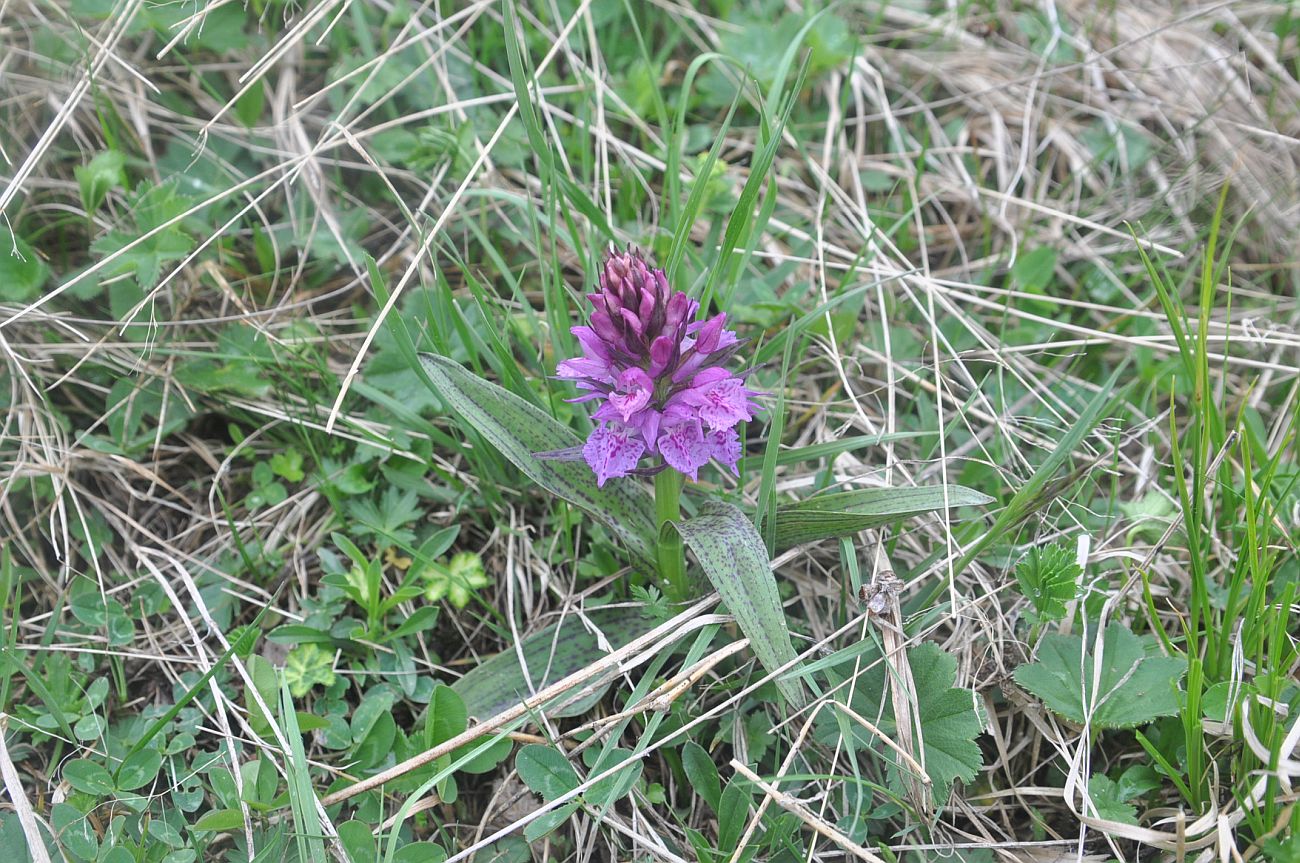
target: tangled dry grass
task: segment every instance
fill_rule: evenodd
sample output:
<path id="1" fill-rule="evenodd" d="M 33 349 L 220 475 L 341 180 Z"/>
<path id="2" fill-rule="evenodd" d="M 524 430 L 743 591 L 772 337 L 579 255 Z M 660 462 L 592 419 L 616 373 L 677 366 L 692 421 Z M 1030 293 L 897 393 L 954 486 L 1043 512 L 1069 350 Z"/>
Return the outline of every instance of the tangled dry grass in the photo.
<path id="1" fill-rule="evenodd" d="M 219 51 L 198 42 L 226 3 L 186 11 L 169 30 L 140 26 L 153 4 L 123 0 L 91 28 L 76 4 L 9 3 L 4 9 L 0 208 L 54 272 L 40 297 L 0 305 L 8 409 L 0 430 L 0 508 L 6 552 L 35 574 L 8 620 L 18 657 L 60 651 L 120 660 L 125 714 L 168 699 L 227 649 L 230 629 L 270 602 L 281 621 L 302 620 L 322 570 L 318 553 L 340 521 L 337 501 L 311 481 L 291 486 L 278 503 L 248 506 L 253 471 L 299 433 L 374 454 L 428 461 L 453 493 L 430 503 L 429 522 L 465 524 L 459 543 L 480 552 L 493 575 L 492 596 L 519 634 L 598 590 L 534 525 L 536 498 L 505 488 L 504 522 L 483 518 L 481 479 L 463 453 L 431 447 L 429 433 L 378 416 L 360 391 L 386 319 L 422 284 L 469 296 L 468 272 L 519 280 L 495 300 L 503 318 L 546 296 L 532 262 L 556 262 L 568 288 L 579 291 L 588 254 L 560 224 L 535 229 L 553 191 L 515 161 L 498 157 L 521 121 L 509 74 L 475 49 L 504 26 L 501 3 L 420 4 L 344 72 L 323 46 L 356 12 L 348 2 L 264 6 L 263 45 Z M 1277 2 L 1087 3 L 1064 0 L 1039 4 L 851 4 L 843 13 L 861 39 L 857 53 L 809 82 L 800 102 L 825 109 L 823 124 L 786 127 L 773 172 L 774 209 L 751 258 L 754 271 L 807 307 L 836 296 L 846 281 L 875 283 L 854 308 L 849 337 L 829 325 L 789 376 L 791 447 L 930 426 L 963 433 L 898 440 L 833 458 L 830 482 L 848 487 L 934 483 L 974 475 L 1016 490 L 1072 426 L 1102 381 L 1081 376 L 1072 358 L 1178 354 L 1165 312 L 1148 300 L 1138 246 L 1189 283 L 1222 185 L 1233 244 L 1231 299 L 1208 316 L 1216 395 L 1258 412 L 1266 439 L 1281 442 L 1295 421 L 1300 349 L 1296 296 L 1300 205 L 1300 101 L 1294 9 Z M 885 570 L 909 573 L 902 606 L 945 583 L 950 604 L 913 638 L 935 641 L 959 659 L 958 684 L 976 691 L 987 718 L 987 763 L 977 787 L 959 789 L 931 826 L 931 844 L 901 836 L 895 850 L 991 849 L 1007 860 L 1142 859 L 1151 848 L 1204 859 L 1250 859 L 1231 797 L 1198 818 L 1171 807 L 1128 826 L 1087 812 L 1092 741 L 1008 687 L 1011 670 L 1026 659 L 1019 598 L 997 558 L 964 559 L 970 544 L 935 517 L 861 538 L 863 581 Z M 591 198 L 607 214 L 632 184 L 645 189 L 636 217 L 646 236 L 673 226 L 658 224 L 668 129 L 633 106 L 594 36 L 593 2 L 562 14 L 554 3 L 518 11 L 537 41 L 532 105 L 561 158 L 593 164 Z M 1133 410 L 1093 431 L 1075 450 L 1071 476 L 1120 503 L 1172 493 L 1157 480 L 1169 457 L 1170 415 L 1134 398 Z M 1091 565 L 1128 572 L 1149 553 L 1154 590 L 1175 596 L 1190 576 L 1178 554 L 1123 523 L 1095 536 L 1079 520 L 1094 498 L 1052 501 L 1051 493 L 1013 546 L 1079 539 Z M 177 170 L 189 206 L 106 254 L 90 244 L 131 221 L 134 200 L 120 188 L 87 217 L 74 171 L 111 143 L 131 153 L 130 171 L 156 185 Z M 842 645 L 846 577 L 838 548 L 793 549 L 776 562 L 811 650 Z M 172 599 L 168 614 L 143 616 L 129 645 L 93 633 L 59 636 L 69 582 L 82 576 L 129 609 L 146 584 Z M 681 831 L 672 815 L 638 803 L 580 827 L 573 859 L 614 859 L 621 841 L 666 860 Z M 723 50 L 741 29 L 686 4 L 657 0 L 655 13 L 681 42 L 659 85 L 680 85 L 692 52 Z M 378 154 L 384 133 L 444 119 L 471 123 L 457 154 L 421 170 Z M 465 856 L 533 811 L 516 779 L 505 777 L 476 799 L 459 831 Z M 202 730 L 236 764 L 254 750 L 282 763 L 285 751 L 261 742 L 242 699 L 215 687 Z M 808 847 L 814 860 L 868 852 L 836 833 L 830 778 L 789 799 L 770 785 L 762 806 L 785 806 L 827 840 Z M 454 672 L 503 646 L 483 622 L 451 615 L 436 650 L 415 654 L 420 673 Z M 176 377 L 188 361 L 211 358 L 217 375 L 238 375 L 232 327 L 246 328 L 273 358 L 260 386 L 242 390 Z M 132 296 L 131 254 L 197 214 L 220 213 L 210 232 L 162 263 L 158 280 Z M 11 741 L 22 774 L 4 777 L 13 804 L 63 795 L 50 748 Z M 720 151 L 736 188 L 746 179 L 759 130 L 737 122 Z M 686 675 L 685 700 L 726 724 L 723 677 Z M 1006 278 L 1018 259 L 1040 247 L 1056 251 L 1046 288 Z M 776 729 L 795 766 L 811 722 L 807 713 Z M 1132 578 L 1107 601 L 1116 616 L 1143 613 Z M 371 254 L 394 288 L 387 301 L 373 296 L 363 254 Z M 788 469 L 777 484 L 783 494 L 812 488 L 814 475 Z M 229 564 L 249 547 L 272 568 L 248 573 Z M 142 441 L 131 452 L 104 445 L 120 426 Z M 323 748 L 307 748 L 313 767 L 346 774 Z M 719 237 L 702 221 L 691 234 L 705 256 Z M 103 299 L 72 301 L 87 277 L 99 278 Z M 251 125 L 239 118 L 252 92 L 266 105 Z M 108 399 L 120 380 L 135 381 L 131 397 Z M 869 617 L 850 614 L 848 632 L 865 633 Z M 562 726 L 543 722 L 542 737 L 563 737 Z M 749 770 L 741 750 L 726 772 Z M 1068 765 L 1060 783 L 1046 763 Z"/>

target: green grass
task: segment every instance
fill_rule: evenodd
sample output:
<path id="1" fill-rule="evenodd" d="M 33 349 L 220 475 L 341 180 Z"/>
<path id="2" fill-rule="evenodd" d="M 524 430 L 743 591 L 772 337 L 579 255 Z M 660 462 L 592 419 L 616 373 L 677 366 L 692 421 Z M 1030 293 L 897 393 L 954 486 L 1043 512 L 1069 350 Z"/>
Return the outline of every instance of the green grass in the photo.
<path id="1" fill-rule="evenodd" d="M 73 861 L 558 859 L 812 860 L 864 848 L 883 859 L 992 861 L 1027 848 L 1121 860 L 1216 855 L 1281 863 L 1297 860 L 1294 731 L 1300 713 L 1297 434 L 1300 430 L 1294 148 L 1298 21 L 1290 4 L 1070 7 L 984 4 L 593 3 L 303 6 L 273 0 L 209 7 L 81 2 L 7 10 L 13 48 L 4 73 L 0 278 L 0 694 L 8 798 L 27 800 L 37 825 L 0 806 L 0 850 Z M 593 424 L 554 367 L 572 354 L 603 253 L 633 244 L 749 342 L 739 359 L 767 410 L 745 428 L 739 478 L 710 467 L 680 492 L 688 568 L 652 564 L 658 515 L 642 493 L 591 497 L 584 471 L 541 478 L 520 468 L 536 440 L 582 439 Z M 498 393 L 498 413 L 471 410 L 420 369 L 421 351 L 451 359 L 466 393 Z M 493 715 L 561 679 L 567 693 L 495 726 Z M 616 665 L 606 655 L 677 614 L 672 632 Z M 731 545 L 699 526 L 727 522 Z M 733 761 L 785 796 L 764 793 Z M 493 730 L 453 748 L 479 722 Z M 389 770 L 380 788 L 348 791 Z"/>

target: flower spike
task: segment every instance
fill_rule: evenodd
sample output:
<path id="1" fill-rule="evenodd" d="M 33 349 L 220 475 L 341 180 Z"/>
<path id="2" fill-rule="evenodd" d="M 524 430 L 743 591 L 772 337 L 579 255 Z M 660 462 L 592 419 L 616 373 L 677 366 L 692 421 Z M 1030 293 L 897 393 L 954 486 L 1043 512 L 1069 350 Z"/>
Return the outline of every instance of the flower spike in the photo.
<path id="1" fill-rule="evenodd" d="M 724 368 L 742 344 L 734 332 L 725 328 L 725 312 L 703 321 L 694 320 L 700 305 L 681 291 L 672 292 L 663 270 L 652 266 L 638 250 L 608 252 L 598 278 L 599 290 L 587 296 L 593 308 L 589 325 L 571 328 L 582 348 L 582 356 L 560 362 L 556 377 L 572 381 L 582 394 L 570 401 L 600 401 L 593 417 L 599 424 L 579 451 L 602 485 L 611 478 L 658 473 L 667 466 L 695 480 L 699 469 L 713 459 L 736 473 L 741 451 L 736 426 L 754 417 L 758 393 L 745 387 L 744 380 Z M 544 454 L 550 458 L 577 458 L 578 450 Z M 656 458 L 653 465 L 643 469 L 637 465 L 646 454 Z"/>

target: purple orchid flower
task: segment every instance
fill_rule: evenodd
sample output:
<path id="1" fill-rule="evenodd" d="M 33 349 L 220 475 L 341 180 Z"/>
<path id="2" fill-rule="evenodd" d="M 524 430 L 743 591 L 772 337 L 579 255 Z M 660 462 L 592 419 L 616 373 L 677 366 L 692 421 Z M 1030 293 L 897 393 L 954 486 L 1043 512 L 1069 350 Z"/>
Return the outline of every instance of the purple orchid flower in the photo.
<path id="1" fill-rule="evenodd" d="M 681 291 L 671 292 L 664 270 L 651 267 L 639 251 L 609 252 L 599 275 L 599 291 L 588 296 L 593 308 L 589 325 L 571 328 L 581 345 L 583 356 L 562 361 L 556 369 L 559 378 L 573 381 L 582 394 L 569 401 L 601 401 L 592 417 L 600 423 L 580 449 L 581 456 L 595 473 L 599 487 L 611 478 L 672 468 L 695 480 L 699 470 L 712 459 L 736 472 L 741 449 L 736 426 L 754 417 L 758 393 L 746 387 L 742 378 L 723 368 L 742 344 L 734 332 L 725 328 L 725 312 L 703 321 L 694 320 L 700 305 Z M 538 454 L 554 458 L 577 458 L 576 452 Z M 656 460 L 649 468 L 637 467 L 646 455 Z"/>

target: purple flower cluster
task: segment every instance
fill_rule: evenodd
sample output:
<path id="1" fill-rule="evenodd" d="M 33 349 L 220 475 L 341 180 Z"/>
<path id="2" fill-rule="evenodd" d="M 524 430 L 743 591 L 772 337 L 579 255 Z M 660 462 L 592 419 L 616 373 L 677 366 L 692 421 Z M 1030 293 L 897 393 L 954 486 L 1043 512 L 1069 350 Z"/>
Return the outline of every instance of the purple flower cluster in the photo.
<path id="1" fill-rule="evenodd" d="M 668 466 L 696 480 L 699 469 L 712 458 L 735 471 L 741 448 L 735 426 L 752 418 L 757 406 L 751 399 L 758 394 L 746 388 L 742 379 L 722 368 L 741 345 L 734 332 L 725 328 L 725 312 L 704 321 L 694 320 L 700 305 L 682 292 L 671 292 L 664 271 L 650 266 L 638 251 L 608 253 L 599 278 L 599 290 L 588 297 L 593 306 L 589 326 L 575 326 L 571 330 L 582 346 L 583 356 L 561 362 L 556 369 L 559 378 L 572 380 L 585 394 L 572 401 L 602 401 L 593 416 L 599 423 L 582 448 L 582 456 L 594 471 L 601 486 L 610 478 L 637 472 L 654 473 Z M 649 469 L 639 470 L 637 464 L 647 455 L 659 458 Z"/>

